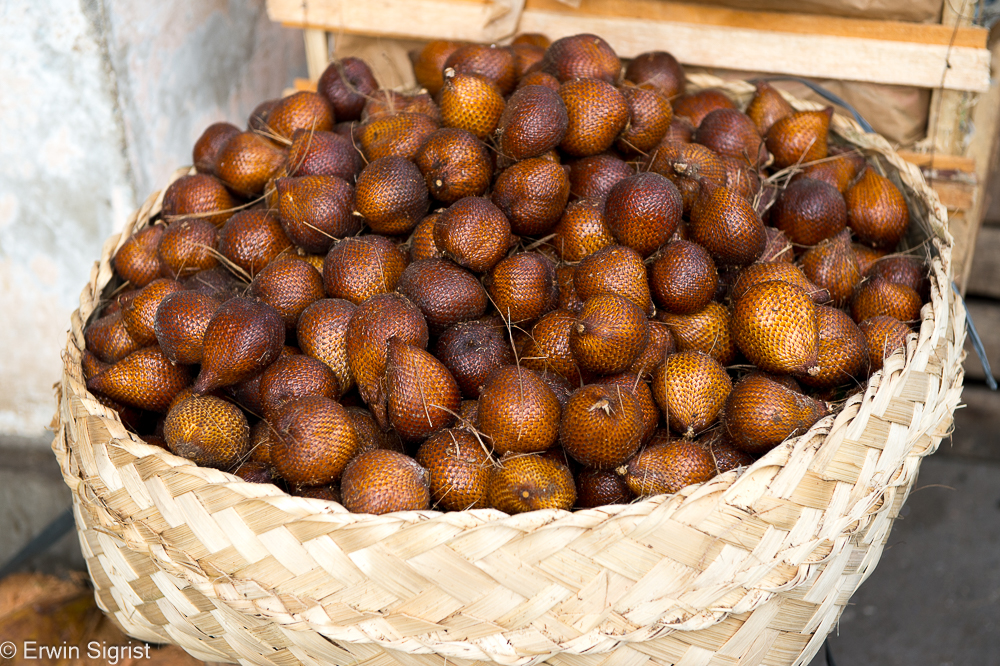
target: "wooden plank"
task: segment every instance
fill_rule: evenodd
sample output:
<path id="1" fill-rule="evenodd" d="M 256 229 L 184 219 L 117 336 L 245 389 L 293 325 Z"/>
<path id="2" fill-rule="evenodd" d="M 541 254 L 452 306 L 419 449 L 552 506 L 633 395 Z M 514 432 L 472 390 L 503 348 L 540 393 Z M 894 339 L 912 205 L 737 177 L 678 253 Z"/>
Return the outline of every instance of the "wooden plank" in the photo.
<path id="1" fill-rule="evenodd" d="M 940 171 L 957 171 L 970 174 L 975 172 L 976 162 L 975 158 L 958 155 L 935 153 L 923 153 L 899 148 L 896 153 L 905 160 L 922 168 L 933 169 Z"/>
<path id="2" fill-rule="evenodd" d="M 306 28 L 304 32 L 305 49 L 307 60 L 307 69 L 310 80 L 318 80 L 320 76 L 325 69 L 329 61 L 329 48 L 326 30 L 313 28 Z"/>
<path id="3" fill-rule="evenodd" d="M 967 295 L 1000 299 L 1000 227 L 982 227 L 979 232 L 976 242 L 976 250 L 972 258 L 970 271 L 967 283 Z"/>
<path id="4" fill-rule="evenodd" d="M 934 178 L 927 178 L 928 182 L 938 195 L 942 203 L 950 211 L 969 211 L 974 205 L 977 193 L 977 184 L 957 180 Z"/>

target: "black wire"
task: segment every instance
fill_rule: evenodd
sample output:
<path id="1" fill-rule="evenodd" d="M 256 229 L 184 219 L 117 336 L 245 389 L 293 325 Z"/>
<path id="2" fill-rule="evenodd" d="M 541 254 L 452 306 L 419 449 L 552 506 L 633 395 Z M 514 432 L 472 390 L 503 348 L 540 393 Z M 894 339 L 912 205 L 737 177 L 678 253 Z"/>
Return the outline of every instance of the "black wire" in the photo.
<path id="1" fill-rule="evenodd" d="M 855 119 L 867 133 L 874 133 L 875 131 L 868 121 L 855 109 L 847 102 L 835 94 L 816 83 L 804 78 L 792 76 L 776 76 L 772 77 L 764 77 L 756 80 L 775 81 L 794 81 L 806 86 L 824 99 L 845 109 L 851 113 Z"/>
<path id="2" fill-rule="evenodd" d="M 824 654 L 827 666 L 836 666 L 835 662 L 833 658 L 832 651 L 830 645 L 829 639 L 827 638 L 824 643 Z"/>
<path id="3" fill-rule="evenodd" d="M 0 579 L 18 570 L 21 565 L 47 550 L 74 527 L 75 522 L 72 507 L 69 507 L 49 524 L 37 535 L 32 539 L 0 569 Z"/>
<path id="4" fill-rule="evenodd" d="M 952 281 L 952 287 L 954 292 L 966 311 L 966 315 L 967 331 L 974 350 L 979 359 L 985 373 L 987 385 L 992 391 L 998 391 L 998 384 L 992 373 L 985 347 L 981 338 L 968 311 L 963 298 L 956 284 Z"/>

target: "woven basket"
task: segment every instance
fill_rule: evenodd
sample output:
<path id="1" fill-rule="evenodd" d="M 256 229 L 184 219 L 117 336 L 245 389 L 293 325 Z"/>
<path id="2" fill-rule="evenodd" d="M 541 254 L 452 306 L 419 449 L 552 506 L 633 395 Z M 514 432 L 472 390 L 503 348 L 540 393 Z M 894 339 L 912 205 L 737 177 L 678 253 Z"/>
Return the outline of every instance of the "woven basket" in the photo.
<path id="1" fill-rule="evenodd" d="M 162 193 L 148 199 L 120 234 L 109 239 L 72 318 L 53 447 L 74 500 L 77 527 L 100 607 L 131 636 L 152 643 L 176 643 L 201 660 L 263 664 L 504 664 L 729 666 L 805 664 L 815 654 L 854 592 L 876 566 L 891 527 L 916 478 L 921 458 L 934 452 L 949 430 L 961 392 L 965 314 L 951 291 L 951 246 L 945 211 L 916 168 L 900 159 L 882 137 L 863 133 L 855 122 L 835 115 L 833 131 L 877 160 L 904 192 L 931 255 L 931 301 L 923 307 L 920 329 L 837 413 L 818 422 L 806 434 L 783 443 L 745 470 L 728 472 L 705 483 L 627 505 L 572 512 L 547 510 L 512 516 L 493 510 L 408 512 L 379 516 L 351 514 L 335 503 L 289 496 L 272 485 L 249 484 L 225 472 L 200 467 L 140 440 L 86 390 L 80 365 L 84 326 L 112 278 L 111 257 L 124 241 L 159 212 Z M 746 102 L 754 92 L 750 84 L 695 75 L 691 85 L 720 87 Z M 812 103 L 791 100 L 798 109 L 820 108 Z"/>

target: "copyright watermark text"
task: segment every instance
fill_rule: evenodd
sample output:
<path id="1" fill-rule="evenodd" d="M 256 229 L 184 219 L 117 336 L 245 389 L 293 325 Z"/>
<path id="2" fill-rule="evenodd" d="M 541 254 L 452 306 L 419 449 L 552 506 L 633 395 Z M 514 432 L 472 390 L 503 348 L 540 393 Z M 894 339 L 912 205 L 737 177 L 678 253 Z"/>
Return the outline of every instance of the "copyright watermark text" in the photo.
<path id="1" fill-rule="evenodd" d="M 44 645 L 28 639 L 19 645 L 11 641 L 0 643 L 0 659 L 11 660 L 20 655 L 20 660 L 75 660 L 84 657 L 94 660 L 100 660 L 111 666 L 130 659 L 136 660 L 150 659 L 150 648 L 149 644 L 129 642 L 125 645 L 110 645 L 101 641 L 92 641 L 82 646 L 64 643 L 57 645 Z"/>

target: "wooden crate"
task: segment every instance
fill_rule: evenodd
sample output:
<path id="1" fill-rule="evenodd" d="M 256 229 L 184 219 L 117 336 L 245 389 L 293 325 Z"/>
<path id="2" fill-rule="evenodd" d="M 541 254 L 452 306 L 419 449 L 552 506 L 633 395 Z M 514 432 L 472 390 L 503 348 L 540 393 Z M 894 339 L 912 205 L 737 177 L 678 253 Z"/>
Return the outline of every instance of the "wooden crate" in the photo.
<path id="1" fill-rule="evenodd" d="M 988 49 L 988 30 L 972 25 L 972 0 L 945 2 L 941 24 L 923 24 L 814 15 L 739 10 L 655 0 L 365 0 L 267 0 L 271 20 L 304 28 L 311 80 L 316 80 L 329 59 L 329 35 L 357 34 L 409 40 L 451 39 L 498 43 L 520 32 L 540 32 L 554 39 L 582 32 L 600 33 L 623 58 L 666 47 L 685 65 L 767 73 L 932 88 L 927 138 L 901 155 L 920 166 L 950 212 L 952 234 L 956 237 L 955 276 L 960 288 L 965 288 L 984 207 L 983 186 L 995 161 L 1000 108 L 1000 87 L 991 81 L 991 65 L 1000 49 Z"/>

